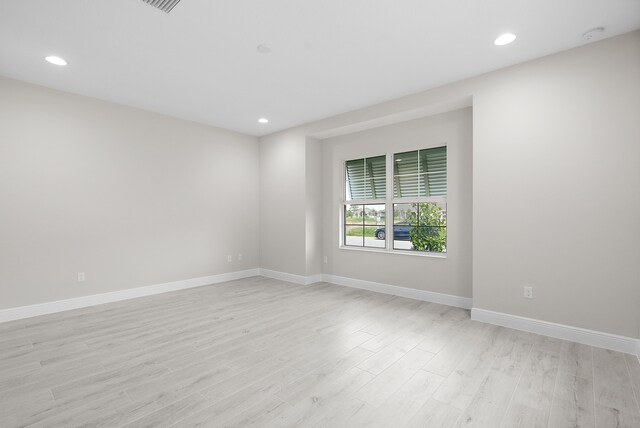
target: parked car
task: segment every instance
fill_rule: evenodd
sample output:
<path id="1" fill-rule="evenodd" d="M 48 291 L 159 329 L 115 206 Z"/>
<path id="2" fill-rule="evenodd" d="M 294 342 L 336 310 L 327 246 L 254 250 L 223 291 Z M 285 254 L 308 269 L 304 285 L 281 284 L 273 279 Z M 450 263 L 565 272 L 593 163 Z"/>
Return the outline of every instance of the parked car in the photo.
<path id="1" fill-rule="evenodd" d="M 404 240 L 406 241 L 410 240 L 410 231 L 413 227 L 405 223 L 402 223 L 394 225 L 394 240 Z M 385 227 L 381 227 L 374 231 L 374 235 L 377 239 L 382 240 L 386 238 L 386 232 Z"/>

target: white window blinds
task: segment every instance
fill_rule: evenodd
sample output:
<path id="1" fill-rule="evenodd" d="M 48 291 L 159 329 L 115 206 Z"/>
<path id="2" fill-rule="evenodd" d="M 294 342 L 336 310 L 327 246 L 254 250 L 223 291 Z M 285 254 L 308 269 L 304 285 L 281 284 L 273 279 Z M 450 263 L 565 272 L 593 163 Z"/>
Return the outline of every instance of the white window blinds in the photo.
<path id="1" fill-rule="evenodd" d="M 401 198 L 443 196 L 447 196 L 447 155 L 446 146 L 434 148 L 394 154 L 394 198 Z"/>
<path id="2" fill-rule="evenodd" d="M 386 155 L 374 157 L 346 161 L 346 190 L 347 200 L 357 200 L 380 199 L 386 197 Z"/>

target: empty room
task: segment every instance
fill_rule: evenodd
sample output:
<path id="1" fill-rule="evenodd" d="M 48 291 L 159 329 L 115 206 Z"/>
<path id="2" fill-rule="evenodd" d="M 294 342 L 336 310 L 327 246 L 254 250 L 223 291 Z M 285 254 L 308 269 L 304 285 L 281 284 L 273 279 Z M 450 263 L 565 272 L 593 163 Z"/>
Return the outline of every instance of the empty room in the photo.
<path id="1" fill-rule="evenodd" d="M 0 427 L 270 427 L 353 428 L 451 427 L 640 428 L 640 0 L 235 0 L 0 0 Z"/>

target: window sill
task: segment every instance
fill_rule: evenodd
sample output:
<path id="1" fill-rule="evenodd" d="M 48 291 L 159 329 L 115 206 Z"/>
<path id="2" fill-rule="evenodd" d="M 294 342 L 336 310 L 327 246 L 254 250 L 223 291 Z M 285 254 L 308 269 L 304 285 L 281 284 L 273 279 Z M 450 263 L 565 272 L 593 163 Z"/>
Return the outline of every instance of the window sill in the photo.
<path id="1" fill-rule="evenodd" d="M 401 255 L 415 257 L 424 257 L 429 258 L 446 260 L 447 256 L 447 253 L 436 253 L 422 252 L 402 250 L 393 250 L 389 251 L 385 249 L 379 248 L 381 249 L 366 247 L 360 247 L 339 245 L 339 249 L 341 250 L 376 253 L 383 254 Z"/>

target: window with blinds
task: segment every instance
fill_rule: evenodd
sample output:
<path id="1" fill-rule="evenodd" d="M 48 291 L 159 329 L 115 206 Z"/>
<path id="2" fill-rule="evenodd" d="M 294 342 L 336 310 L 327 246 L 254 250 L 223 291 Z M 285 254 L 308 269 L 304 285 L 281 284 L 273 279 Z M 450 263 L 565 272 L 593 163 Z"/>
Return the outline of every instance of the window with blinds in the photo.
<path id="1" fill-rule="evenodd" d="M 385 220 L 387 171 L 386 164 L 386 155 L 345 161 L 345 202 L 343 206 L 343 245 L 347 246 L 385 248 L 385 240 L 376 239 L 375 235 L 384 229 Z M 364 204 L 358 202 L 364 200 Z"/>
<path id="2" fill-rule="evenodd" d="M 355 200 L 384 199 L 386 196 L 386 155 L 374 157 L 350 160 L 345 163 L 346 177 L 346 197 L 348 201 Z"/>
<path id="3" fill-rule="evenodd" d="M 411 198 L 420 197 L 443 196 L 447 196 L 447 155 L 446 146 L 400 153 L 394 154 L 394 198 Z"/>
<path id="4" fill-rule="evenodd" d="M 344 184 L 345 188 L 341 212 L 342 246 L 367 248 L 397 252 L 447 253 L 447 146 L 442 146 L 371 157 L 344 161 Z M 390 184 L 388 193 L 386 183 Z M 387 159 L 391 160 L 387 167 Z"/>

